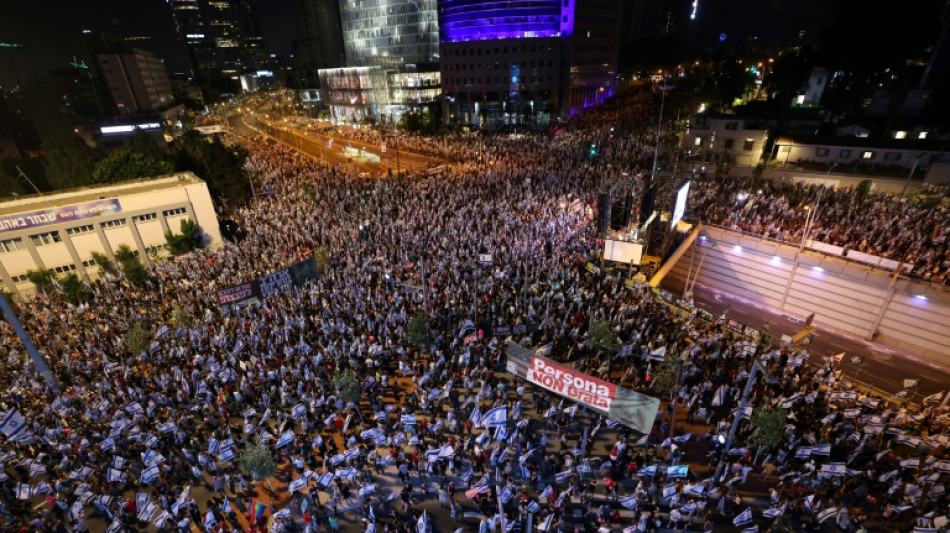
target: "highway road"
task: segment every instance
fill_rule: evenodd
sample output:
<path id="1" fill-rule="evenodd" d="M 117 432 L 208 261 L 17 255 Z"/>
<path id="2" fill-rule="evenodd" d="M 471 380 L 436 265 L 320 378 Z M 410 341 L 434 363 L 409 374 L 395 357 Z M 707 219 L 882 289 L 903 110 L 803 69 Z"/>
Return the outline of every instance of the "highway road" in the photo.
<path id="1" fill-rule="evenodd" d="M 267 126 L 272 127 L 268 131 L 274 137 L 290 145 L 315 157 L 334 164 L 352 164 L 361 171 L 373 174 L 386 172 L 415 171 L 445 164 L 444 160 L 431 156 L 399 150 L 387 143 L 387 151 L 383 153 L 378 145 L 334 137 L 320 132 L 262 122 L 252 115 L 232 115 L 227 118 L 231 128 L 243 135 L 253 135 Z"/>
<path id="2" fill-rule="evenodd" d="M 811 363 L 820 363 L 822 358 L 845 352 L 844 362 L 837 366 L 848 378 L 869 384 L 892 395 L 903 390 L 903 379 L 920 379 L 919 385 L 909 390 L 908 399 L 918 399 L 950 389 L 950 370 L 918 357 L 886 346 L 861 339 L 828 331 L 818 326 L 809 347 Z M 775 343 L 784 335 L 792 335 L 803 328 L 803 320 L 758 306 L 738 296 L 714 290 L 697 283 L 694 292 L 694 304 L 718 316 L 728 308 L 728 318 L 758 329 L 767 321 Z M 663 280 L 660 287 L 679 297 L 683 292 L 684 279 L 671 276 Z M 859 366 L 848 362 L 852 356 L 861 356 L 865 358 Z"/>

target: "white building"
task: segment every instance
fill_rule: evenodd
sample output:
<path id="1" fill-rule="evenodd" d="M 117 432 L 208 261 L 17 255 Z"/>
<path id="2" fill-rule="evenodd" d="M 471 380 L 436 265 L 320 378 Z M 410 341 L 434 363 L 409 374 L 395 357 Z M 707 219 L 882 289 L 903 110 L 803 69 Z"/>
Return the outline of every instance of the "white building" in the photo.
<path id="1" fill-rule="evenodd" d="M 96 278 L 99 270 L 92 258 L 93 251 L 103 253 L 114 261 L 114 252 L 123 245 L 128 245 L 143 262 L 148 263 L 156 256 L 167 255 L 165 231 L 179 232 L 181 220 L 188 218 L 197 222 L 201 229 L 205 246 L 215 248 L 223 245 L 207 183 L 187 172 L 154 179 L 136 180 L 107 186 L 83 188 L 61 191 L 48 195 L 36 195 L 0 201 L 0 285 L 15 292 L 31 292 L 36 288 L 25 278 L 29 270 L 50 269 L 57 273 L 75 272 L 81 278 Z"/>
<path id="2" fill-rule="evenodd" d="M 934 163 L 950 162 L 950 154 L 939 141 L 915 139 L 890 139 L 855 137 L 801 136 L 788 136 L 777 139 L 769 159 L 787 167 L 805 163 L 817 163 L 823 165 L 849 165 L 857 163 L 865 169 L 884 165 L 902 167 L 908 169 L 915 167 L 928 168 Z"/>
<path id="3" fill-rule="evenodd" d="M 710 111 L 705 111 L 694 116 L 682 138 L 682 148 L 690 150 L 692 154 L 699 154 L 704 161 L 717 161 L 724 155 L 734 159 L 735 164 L 742 166 L 754 166 L 759 162 L 768 137 L 768 130 L 763 122 L 755 119 Z"/>

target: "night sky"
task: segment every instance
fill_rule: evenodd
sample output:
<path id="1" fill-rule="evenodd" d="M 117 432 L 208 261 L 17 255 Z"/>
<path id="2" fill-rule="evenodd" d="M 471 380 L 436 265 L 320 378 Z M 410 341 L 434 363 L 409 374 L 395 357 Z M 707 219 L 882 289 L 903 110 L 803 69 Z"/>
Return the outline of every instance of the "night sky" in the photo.
<path id="1" fill-rule="evenodd" d="M 81 29 L 98 28 L 125 36 L 142 35 L 151 37 L 151 41 L 135 43 L 164 59 L 171 73 L 183 69 L 182 54 L 174 38 L 170 12 L 164 0 L 96 0 L 84 2 L 60 0 L 8 0 L 0 18 L 0 42 L 23 43 L 23 49 L 0 49 L 0 85 L 7 87 L 15 83 L 14 70 L 22 81 L 53 68 L 66 67 L 74 55 L 88 62 L 92 60 L 83 48 Z M 740 45 L 754 34 L 764 46 L 787 39 L 800 28 L 815 28 L 833 21 L 839 0 L 700 0 L 695 46 L 706 47 L 715 43 L 720 33 L 726 33 L 730 44 Z M 266 46 L 271 53 L 285 54 L 291 52 L 291 43 L 296 33 L 291 0 L 258 0 L 258 7 Z"/>

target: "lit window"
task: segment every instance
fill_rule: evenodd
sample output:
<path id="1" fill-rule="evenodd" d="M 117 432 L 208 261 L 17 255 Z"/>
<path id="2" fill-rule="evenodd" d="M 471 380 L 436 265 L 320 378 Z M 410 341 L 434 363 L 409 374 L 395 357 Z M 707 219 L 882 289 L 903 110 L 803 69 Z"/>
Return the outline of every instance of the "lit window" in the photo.
<path id="1" fill-rule="evenodd" d="M 862 159 L 867 159 L 869 160 L 874 158 L 874 152 L 872 151 L 866 151 L 862 152 Z"/>
<path id="2" fill-rule="evenodd" d="M 907 135 L 907 131 L 897 131 L 895 134 L 895 139 L 905 139 Z"/>
<path id="3" fill-rule="evenodd" d="M 925 131 L 921 131 L 918 136 L 918 139 L 926 139 L 928 134 L 929 133 Z"/>
<path id="4" fill-rule="evenodd" d="M 695 138 L 694 145 L 695 146 L 701 146 L 702 144 L 702 137 L 698 136 Z"/>

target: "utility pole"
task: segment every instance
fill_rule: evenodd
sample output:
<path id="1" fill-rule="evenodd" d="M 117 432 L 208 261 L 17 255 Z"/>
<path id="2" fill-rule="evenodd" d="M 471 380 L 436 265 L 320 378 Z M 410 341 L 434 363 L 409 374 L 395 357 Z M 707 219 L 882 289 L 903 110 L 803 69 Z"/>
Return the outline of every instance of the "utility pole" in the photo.
<path id="1" fill-rule="evenodd" d="M 714 478 L 714 483 L 718 483 L 719 477 L 721 475 L 725 460 L 729 453 L 738 427 L 743 417 L 744 411 L 748 404 L 748 399 L 750 394 L 758 372 L 760 370 L 767 376 L 767 372 L 758 359 L 754 359 L 752 369 L 745 385 L 738 410 L 733 420 L 730 431 L 724 446 L 723 451 L 717 466 Z"/>
<path id="2" fill-rule="evenodd" d="M 659 112 L 658 124 L 656 132 L 656 143 L 653 163 L 652 168 L 652 174 L 655 179 L 658 163 L 658 155 L 660 146 L 660 142 L 662 126 L 663 113 L 665 102 L 665 97 L 666 91 L 671 87 L 664 85 L 660 86 L 662 96 L 661 97 L 661 106 Z"/>

